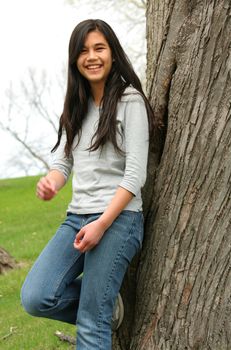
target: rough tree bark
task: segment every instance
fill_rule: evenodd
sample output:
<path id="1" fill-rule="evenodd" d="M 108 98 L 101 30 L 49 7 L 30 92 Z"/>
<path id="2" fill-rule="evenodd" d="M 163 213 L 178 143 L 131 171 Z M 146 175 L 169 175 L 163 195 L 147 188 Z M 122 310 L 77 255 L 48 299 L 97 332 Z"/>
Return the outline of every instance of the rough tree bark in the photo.
<path id="1" fill-rule="evenodd" d="M 231 245 L 231 59 L 231 0 L 149 0 L 147 10 L 148 61 L 147 76 L 149 97 L 156 115 L 165 122 L 166 128 L 164 147 L 160 146 L 156 155 L 155 139 L 152 142 L 150 155 L 149 176 L 145 191 L 146 234 L 142 253 L 137 273 L 134 263 L 125 279 L 123 289 L 126 311 L 126 319 L 118 333 L 114 338 L 113 350 L 192 350 L 231 350 L 231 325 L 230 321 L 231 287 L 230 269 Z M 135 278 L 137 282 L 136 294 L 134 286 Z"/>

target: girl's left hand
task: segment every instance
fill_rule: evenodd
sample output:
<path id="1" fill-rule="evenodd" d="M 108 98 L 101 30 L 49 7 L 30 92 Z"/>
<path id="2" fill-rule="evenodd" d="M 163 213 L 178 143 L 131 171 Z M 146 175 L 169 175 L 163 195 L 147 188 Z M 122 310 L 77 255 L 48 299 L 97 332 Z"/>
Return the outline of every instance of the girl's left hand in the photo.
<path id="1" fill-rule="evenodd" d="M 77 234 L 74 243 L 74 247 L 83 253 L 90 250 L 98 244 L 102 237 L 105 231 L 105 227 L 103 225 L 99 220 L 95 220 L 81 228 L 81 229 Z"/>

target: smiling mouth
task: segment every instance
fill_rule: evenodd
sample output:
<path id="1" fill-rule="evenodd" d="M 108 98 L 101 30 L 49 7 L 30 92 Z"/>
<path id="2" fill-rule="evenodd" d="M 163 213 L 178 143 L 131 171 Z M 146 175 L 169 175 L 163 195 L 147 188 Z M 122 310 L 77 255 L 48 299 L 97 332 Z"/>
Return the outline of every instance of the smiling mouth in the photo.
<path id="1" fill-rule="evenodd" d="M 101 68 L 103 66 L 101 65 L 88 65 L 85 67 L 89 70 L 97 70 Z"/>

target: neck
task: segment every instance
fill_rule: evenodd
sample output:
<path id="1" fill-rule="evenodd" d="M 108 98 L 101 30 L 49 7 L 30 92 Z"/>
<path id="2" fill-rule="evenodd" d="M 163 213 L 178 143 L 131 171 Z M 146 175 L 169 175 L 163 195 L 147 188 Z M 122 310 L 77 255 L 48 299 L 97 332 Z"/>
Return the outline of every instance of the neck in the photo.
<path id="1" fill-rule="evenodd" d="M 91 90 L 94 102 L 97 106 L 99 106 L 103 96 L 104 92 L 104 84 L 91 84 Z"/>

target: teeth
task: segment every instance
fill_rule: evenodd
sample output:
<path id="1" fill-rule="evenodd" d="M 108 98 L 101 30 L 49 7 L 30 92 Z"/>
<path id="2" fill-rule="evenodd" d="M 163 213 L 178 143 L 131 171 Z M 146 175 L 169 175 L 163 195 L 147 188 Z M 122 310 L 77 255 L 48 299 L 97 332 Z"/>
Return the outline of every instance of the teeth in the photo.
<path id="1" fill-rule="evenodd" d="M 101 67 L 100 65 L 90 65 L 92 66 L 87 66 L 88 69 L 97 69 Z"/>

